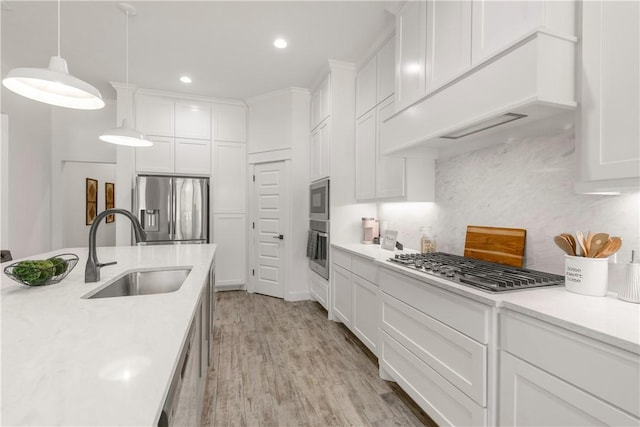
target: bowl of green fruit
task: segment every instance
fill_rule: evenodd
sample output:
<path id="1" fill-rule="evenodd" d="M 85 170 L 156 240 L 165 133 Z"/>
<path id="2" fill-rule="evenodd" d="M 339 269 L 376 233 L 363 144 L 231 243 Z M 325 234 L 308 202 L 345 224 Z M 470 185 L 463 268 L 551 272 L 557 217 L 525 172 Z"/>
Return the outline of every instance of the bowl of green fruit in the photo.
<path id="1" fill-rule="evenodd" d="M 19 283 L 29 286 L 43 286 L 57 283 L 64 279 L 75 266 L 78 261 L 78 256 L 70 253 L 65 253 L 43 260 L 25 260 L 17 262 L 5 267 L 4 273 Z"/>

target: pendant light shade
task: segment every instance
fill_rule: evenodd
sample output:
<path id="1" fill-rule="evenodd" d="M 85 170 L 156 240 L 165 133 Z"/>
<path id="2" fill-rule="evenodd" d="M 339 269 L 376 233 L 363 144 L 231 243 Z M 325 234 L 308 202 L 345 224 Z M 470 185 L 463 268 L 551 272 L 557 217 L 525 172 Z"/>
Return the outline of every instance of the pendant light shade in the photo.
<path id="1" fill-rule="evenodd" d="M 60 55 L 60 2 L 58 2 L 58 55 L 50 58 L 49 68 L 16 68 L 10 71 L 2 82 L 6 88 L 24 97 L 48 104 L 67 108 L 89 110 L 102 109 L 105 105 L 100 93 L 95 87 L 69 74 L 67 63 Z"/>
<path id="2" fill-rule="evenodd" d="M 147 139 L 145 135 L 133 128 L 129 127 L 126 119 L 124 119 L 121 126 L 107 131 L 98 137 L 100 140 L 114 144 L 135 147 L 146 147 L 154 145 L 151 141 Z"/>
<path id="3" fill-rule="evenodd" d="M 98 137 L 99 139 L 106 142 L 114 144 L 135 147 L 148 147 L 153 145 L 153 142 L 148 139 L 143 133 L 133 128 L 129 127 L 127 118 L 124 118 L 121 126 L 107 131 Z M 134 15 L 137 13 L 134 7 L 126 3 L 119 3 L 118 6 L 121 11 L 126 14 L 126 77 L 127 99 L 127 104 L 129 104 L 129 98 L 128 93 L 129 89 L 128 56 L 128 43 L 129 33 L 128 29 L 129 15 Z"/>

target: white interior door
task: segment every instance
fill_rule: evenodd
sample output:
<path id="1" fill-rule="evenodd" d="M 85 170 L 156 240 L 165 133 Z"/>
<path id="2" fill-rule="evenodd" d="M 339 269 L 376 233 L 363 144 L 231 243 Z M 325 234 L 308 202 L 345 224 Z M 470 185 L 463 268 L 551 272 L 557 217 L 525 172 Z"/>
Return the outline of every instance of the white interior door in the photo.
<path id="1" fill-rule="evenodd" d="M 272 162 L 254 165 L 254 172 L 253 228 L 254 256 L 252 272 L 255 293 L 284 298 L 285 259 L 284 255 L 288 237 L 285 232 L 288 228 L 288 196 L 284 174 L 284 162 Z"/>

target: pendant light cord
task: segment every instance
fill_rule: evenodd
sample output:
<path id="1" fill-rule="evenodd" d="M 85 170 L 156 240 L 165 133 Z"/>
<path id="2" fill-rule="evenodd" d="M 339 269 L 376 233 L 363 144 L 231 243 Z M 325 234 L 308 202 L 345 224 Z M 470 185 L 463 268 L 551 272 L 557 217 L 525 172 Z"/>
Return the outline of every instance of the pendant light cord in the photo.
<path id="1" fill-rule="evenodd" d="M 60 22 L 61 18 L 60 7 L 61 0 L 58 0 L 58 6 L 57 10 L 58 18 L 57 39 L 57 43 L 58 57 L 61 57 L 60 38 Z"/>
<path id="2" fill-rule="evenodd" d="M 130 99 L 129 86 L 129 49 L 128 41 L 129 37 L 129 10 L 126 10 L 125 14 L 126 16 L 126 31 L 125 46 L 126 58 L 125 62 L 126 66 L 126 91 L 127 113 L 125 119 L 122 121 L 129 119 L 131 115 L 131 105 L 133 100 Z M 127 126 L 131 126 L 131 124 L 127 123 Z"/>

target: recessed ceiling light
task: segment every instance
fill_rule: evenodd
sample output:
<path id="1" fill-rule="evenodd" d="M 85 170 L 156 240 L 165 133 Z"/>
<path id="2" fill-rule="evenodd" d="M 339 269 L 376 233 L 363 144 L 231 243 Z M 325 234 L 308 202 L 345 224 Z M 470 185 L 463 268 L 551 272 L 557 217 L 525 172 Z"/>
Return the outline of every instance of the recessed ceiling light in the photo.
<path id="1" fill-rule="evenodd" d="M 281 38 L 279 38 L 274 41 L 274 46 L 278 48 L 282 49 L 287 47 L 287 41 Z"/>
<path id="2" fill-rule="evenodd" d="M 187 84 L 192 82 L 192 79 L 190 77 L 186 76 L 182 76 L 181 78 L 180 76 L 180 81 L 184 83 L 188 83 Z"/>

